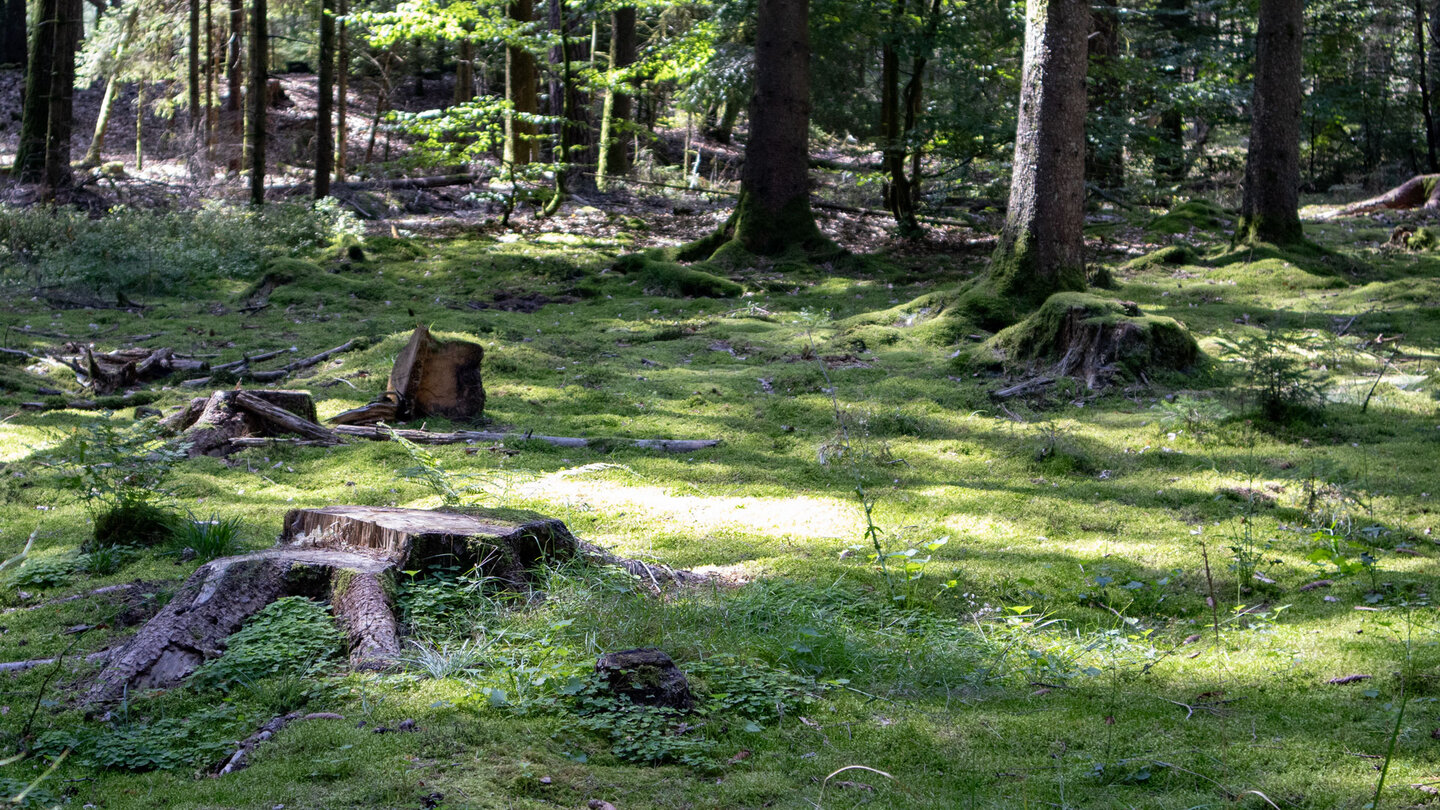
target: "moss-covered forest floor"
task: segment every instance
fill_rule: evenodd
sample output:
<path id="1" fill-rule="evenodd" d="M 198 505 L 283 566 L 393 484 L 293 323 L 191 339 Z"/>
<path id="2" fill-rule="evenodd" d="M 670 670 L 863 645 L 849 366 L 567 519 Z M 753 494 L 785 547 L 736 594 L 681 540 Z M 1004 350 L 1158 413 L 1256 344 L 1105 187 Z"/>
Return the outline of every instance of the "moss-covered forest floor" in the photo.
<path id="1" fill-rule="evenodd" d="M 96 717 L 74 702 L 100 664 L 85 656 L 120 644 L 196 567 L 165 546 L 128 553 L 117 568 L 81 556 L 93 518 L 52 457 L 64 435 L 100 418 L 123 428 L 135 412 L 27 411 L 19 403 L 83 395 L 64 366 L 0 363 L 0 553 L 15 554 L 35 531 L 30 558 L 4 575 L 0 662 L 65 656 L 62 662 L 0 675 L 0 742 L 34 752 L 0 771 L 12 795 L 43 775 L 26 802 L 116 808 L 561 807 L 671 808 L 1366 807 L 1387 764 L 1381 807 L 1413 807 L 1440 800 L 1440 650 L 1435 611 L 1440 257 L 1385 247 L 1389 226 L 1369 219 L 1306 224 L 1323 251 L 1229 250 L 1224 222 L 1191 209 L 1149 231 L 1144 220 L 1114 214 L 1091 224 L 1096 258 L 1116 275 L 1118 297 L 1185 322 L 1205 351 L 1199 368 L 1090 391 L 1062 381 L 1026 398 L 992 396 L 1018 378 L 959 364 L 944 311 L 916 302 L 984 270 L 984 235 L 952 230 L 926 248 L 889 244 L 865 221 L 830 222 L 844 243 L 869 252 L 822 267 L 761 262 L 733 270 L 743 298 L 686 298 L 608 269 L 620 253 L 704 230 L 715 218 L 662 206 L 616 214 L 581 206 L 513 230 L 383 231 L 366 237 L 364 262 L 314 256 L 256 312 L 242 311 L 247 278 L 136 296 L 145 309 L 58 309 L 14 282 L 0 307 L 6 346 L 37 352 L 71 341 L 172 348 L 222 362 L 293 345 L 304 357 L 360 336 L 371 343 L 283 381 L 314 392 L 322 418 L 372 400 L 415 324 L 483 342 L 490 426 L 549 435 L 724 439 L 719 447 L 690 454 L 561 449 L 531 441 L 431 448 L 437 466 L 473 486 L 476 502 L 533 509 L 563 519 L 578 536 L 635 557 L 718 574 L 712 585 L 657 595 L 627 575 L 557 567 L 529 598 L 509 599 L 453 570 L 418 570 L 398 587 L 415 650 L 405 671 L 352 674 L 328 651 L 295 651 L 229 682 L 134 696 Z M 196 518 L 238 523 L 245 549 L 271 545 L 287 508 L 338 504 L 439 505 L 422 481 L 398 475 L 417 462 L 395 443 L 357 442 L 334 448 L 271 447 L 178 463 L 163 483 L 167 504 Z M 703 709 L 689 719 L 627 713 L 601 701 L 585 679 L 599 652 L 658 645 L 692 675 Z M 247 770 L 207 777 L 238 740 L 290 710 L 343 715 L 293 724 L 256 749 Z M 1320 395 L 1263 419 L 1249 372 L 1263 366 Z M 307 626 L 299 609 L 277 617 L 271 645 L 251 645 L 259 660 Z M 187 402 L 197 389 L 154 386 L 162 410 Z M 131 581 L 137 587 L 68 601 L 56 599 Z"/>

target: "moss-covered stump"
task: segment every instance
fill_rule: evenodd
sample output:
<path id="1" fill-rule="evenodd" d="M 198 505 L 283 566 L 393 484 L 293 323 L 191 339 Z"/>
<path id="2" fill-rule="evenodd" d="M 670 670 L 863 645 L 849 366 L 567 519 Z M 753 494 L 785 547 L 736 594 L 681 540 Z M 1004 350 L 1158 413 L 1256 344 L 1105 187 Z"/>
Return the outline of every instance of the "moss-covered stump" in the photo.
<path id="1" fill-rule="evenodd" d="M 1171 245 L 1132 259 L 1121 265 L 1120 270 L 1124 272 L 1131 272 L 1166 266 L 1176 266 L 1191 265 L 1198 262 L 1199 258 L 1195 251 L 1188 246 L 1178 245 Z"/>
<path id="2" fill-rule="evenodd" d="M 1193 230 L 1220 233 L 1235 227 L 1237 217 L 1214 203 L 1204 200 L 1191 200 L 1176 206 L 1168 212 L 1156 218 L 1146 225 L 1146 229 L 1152 233 L 1169 234 L 1185 234 Z"/>
<path id="3" fill-rule="evenodd" d="M 293 434 L 312 441 L 338 443 L 338 439 L 316 424 L 316 412 L 312 397 L 306 390 L 243 390 L 217 391 L 206 397 L 195 398 L 185 407 L 160 422 L 162 429 L 180 436 L 189 446 L 188 455 L 193 458 L 204 455 L 223 456 L 235 449 L 232 439 L 267 437 Z"/>
<path id="4" fill-rule="evenodd" d="M 1102 386 L 1118 373 L 1136 379 L 1158 370 L 1185 370 L 1198 360 L 1198 346 L 1186 329 L 1172 318 L 1142 314 L 1136 305 L 1085 293 L 1069 292 L 1052 295 L 1039 309 L 1024 320 L 996 334 L 981 349 L 982 356 L 1013 371 L 1073 377 L 1083 380 L 1090 389 Z"/>
<path id="5" fill-rule="evenodd" d="M 639 648 L 604 654 L 598 658 L 595 668 L 597 674 L 602 677 L 613 694 L 638 705 L 661 707 L 687 711 L 694 707 L 694 698 L 685 676 L 666 653 L 656 648 Z"/>
<path id="6" fill-rule="evenodd" d="M 395 572 L 404 568 L 425 568 L 429 559 L 478 567 L 484 574 L 513 587 L 523 586 L 541 561 L 573 557 L 580 545 L 560 521 L 522 510 L 437 511 L 361 506 L 337 506 L 320 509 L 296 509 L 287 514 L 279 544 L 272 549 L 214 560 L 196 570 L 166 607 L 114 656 L 89 689 L 85 702 L 111 702 L 134 690 L 175 686 L 206 662 L 222 654 L 228 637 L 268 604 L 288 595 L 328 599 L 349 640 L 351 664 L 359 669 L 386 666 L 401 649 L 391 597 Z"/>

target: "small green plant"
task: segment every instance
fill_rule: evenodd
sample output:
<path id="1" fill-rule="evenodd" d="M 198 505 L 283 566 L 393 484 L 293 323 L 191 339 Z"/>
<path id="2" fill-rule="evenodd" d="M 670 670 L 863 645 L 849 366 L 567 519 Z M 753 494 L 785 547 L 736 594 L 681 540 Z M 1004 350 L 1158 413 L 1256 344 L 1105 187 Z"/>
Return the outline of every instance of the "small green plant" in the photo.
<path id="1" fill-rule="evenodd" d="M 94 517 L 95 524 L 92 545 L 156 545 L 168 539 L 174 528 L 174 515 L 163 506 L 167 496 L 162 484 L 173 467 L 185 458 L 186 446 L 168 444 L 155 421 L 143 421 L 125 427 L 109 419 L 94 419 L 63 435 L 58 445 L 43 458 L 44 462 L 60 469 L 62 486 L 79 497 Z"/>
<path id="2" fill-rule="evenodd" d="M 427 639 L 469 636 L 484 617 L 495 612 L 494 578 L 483 575 L 477 566 L 463 573 L 458 571 L 458 566 L 430 565 L 424 573 L 418 570 L 405 571 L 409 578 L 400 585 L 397 601 L 401 618 L 416 636 Z"/>
<path id="3" fill-rule="evenodd" d="M 1262 417 L 1273 422 L 1282 421 L 1300 410 L 1314 405 L 1320 401 L 1320 390 L 1306 362 L 1295 353 L 1300 346 L 1273 328 L 1257 335 L 1247 335 L 1226 347 L 1226 354 L 1239 360 L 1244 365 L 1248 394 L 1254 398 Z"/>
<path id="4" fill-rule="evenodd" d="M 343 648 L 344 636 L 324 605 L 304 597 L 286 597 L 275 601 L 249 619 L 241 629 L 230 637 L 225 654 L 201 666 L 190 679 L 191 685 L 201 689 L 217 689 L 228 692 L 239 686 L 278 676 L 307 676 L 319 671 L 336 659 Z"/>
<path id="5" fill-rule="evenodd" d="M 232 692 L 232 697 L 259 705 L 268 716 L 278 716 L 300 710 L 324 694 L 324 688 L 312 678 L 292 672 L 253 681 L 240 682 Z"/>
<path id="6" fill-rule="evenodd" d="M 1158 412 L 1157 423 L 1161 428 L 1178 434 L 1184 432 L 1199 442 L 1218 424 L 1231 416 L 1231 411 L 1215 399 L 1199 399 L 1186 395 L 1180 395 L 1160 402 L 1152 407 Z"/>
<path id="7" fill-rule="evenodd" d="M 398 660 L 406 668 L 423 673 L 426 677 L 437 680 L 467 675 L 483 667 L 487 661 L 486 652 L 494 640 L 479 641 L 467 640 L 453 645 L 447 642 L 434 643 L 412 640 L 410 651 L 400 656 Z"/>
<path id="8" fill-rule="evenodd" d="M 238 516 L 220 518 L 212 514 L 208 519 L 197 520 L 193 517 L 178 524 L 171 538 L 171 545 L 178 552 L 190 548 L 198 560 L 207 561 L 235 554 L 242 550 L 244 545 L 243 532 L 245 522 Z"/>
<path id="9" fill-rule="evenodd" d="M 419 481 L 440 497 L 445 506 L 459 508 L 477 506 L 502 506 L 509 502 L 510 491 L 523 473 L 498 469 L 459 473 L 447 469 L 436 455 L 425 448 L 406 439 L 393 430 L 386 428 L 391 438 L 407 452 L 414 465 L 396 471 L 399 478 Z"/>
<path id="10" fill-rule="evenodd" d="M 77 555 L 71 553 L 41 557 L 31 557 L 10 571 L 6 577 L 6 586 L 12 589 L 43 591 L 64 587 L 71 582 L 81 561 Z"/>
<path id="11" fill-rule="evenodd" d="M 79 568 L 91 576 L 99 577 L 108 576 L 117 572 L 129 561 L 132 551 L 130 547 L 115 545 L 101 545 L 97 544 L 79 558 Z"/>

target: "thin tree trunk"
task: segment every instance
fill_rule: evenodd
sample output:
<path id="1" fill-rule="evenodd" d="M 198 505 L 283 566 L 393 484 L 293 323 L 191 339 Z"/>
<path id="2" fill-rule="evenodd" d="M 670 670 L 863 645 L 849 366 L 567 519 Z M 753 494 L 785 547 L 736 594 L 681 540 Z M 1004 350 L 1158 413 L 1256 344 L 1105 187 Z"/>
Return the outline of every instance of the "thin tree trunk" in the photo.
<path id="1" fill-rule="evenodd" d="M 1301 70 L 1302 64 L 1303 0 L 1261 0 L 1256 37 L 1252 121 L 1246 167 L 1244 195 L 1236 239 L 1241 242 L 1262 241 L 1284 244 L 1304 240 L 1298 213 L 1299 179 L 1299 136 L 1302 101 Z"/>
<path id="2" fill-rule="evenodd" d="M 512 169 L 535 161 L 537 128 L 534 121 L 525 119 L 538 113 L 537 81 L 536 68 L 533 56 L 523 48 L 512 45 L 506 48 L 506 99 L 512 105 L 505 118 L 506 132 L 503 162 Z M 516 24 L 533 22 L 532 0 L 511 0 L 508 6 L 508 15 Z"/>
<path id="3" fill-rule="evenodd" d="M 193 135 L 200 136 L 202 123 L 200 97 L 200 0 L 188 0 L 188 18 L 189 28 L 187 48 L 187 95 L 189 124 Z"/>
<path id="4" fill-rule="evenodd" d="M 5 0 L 0 7 L 3 17 L 0 21 L 0 64 L 23 66 L 27 64 L 28 45 L 27 38 L 27 0 Z"/>
<path id="5" fill-rule="evenodd" d="M 458 44 L 458 53 L 453 103 L 458 105 L 472 101 L 475 96 L 474 65 L 474 46 L 471 40 L 464 38 Z"/>
<path id="6" fill-rule="evenodd" d="M 314 197 L 318 200 L 329 196 L 334 157 L 333 111 L 335 54 L 335 0 L 321 0 L 317 119 L 315 152 Z"/>
<path id="7" fill-rule="evenodd" d="M 205 39 L 206 46 L 205 61 L 205 143 L 206 159 L 208 163 L 213 163 L 216 138 L 217 117 L 214 103 L 217 65 L 215 50 L 215 31 L 213 19 L 213 0 L 205 0 L 205 18 L 204 25 L 206 34 Z"/>
<path id="8" fill-rule="evenodd" d="M 338 0 L 338 13 L 340 17 L 337 35 L 338 59 L 337 123 L 334 177 L 337 182 L 343 182 L 346 174 L 347 166 L 347 151 L 349 131 L 348 120 L 348 91 L 350 62 L 348 46 L 347 31 L 348 0 Z"/>
<path id="9" fill-rule="evenodd" d="M 910 198 L 905 170 L 905 147 L 901 136 L 899 42 L 906 22 L 907 0 L 893 0 L 891 11 L 891 27 L 882 40 L 881 71 L 881 141 L 883 185 L 882 196 L 885 207 L 892 212 L 901 231 L 908 235 L 918 231 L 918 224 L 907 204 Z"/>
<path id="10" fill-rule="evenodd" d="M 1028 5 L 1023 70 L 1011 188 L 1006 222 L 992 260 L 992 283 L 1011 306 L 1034 307 L 1056 291 L 1084 289 L 1085 281 L 1083 246 L 1085 87 L 1089 9 L 1087 0 L 1055 0 Z"/>
<path id="11" fill-rule="evenodd" d="M 630 89 L 626 92 L 618 92 L 613 89 L 607 96 L 610 107 L 612 138 L 607 149 L 607 173 L 611 175 L 622 175 L 629 171 L 631 163 L 631 153 L 627 146 L 629 138 L 615 136 L 616 121 L 628 123 L 632 116 L 632 93 L 637 81 L 632 77 L 627 83 Z M 611 70 L 624 70 L 630 67 L 637 59 L 636 10 L 632 5 L 616 9 L 612 14 Z"/>
<path id="12" fill-rule="evenodd" d="M 1426 140 L 1428 171 L 1433 172 L 1440 171 L 1440 164 L 1437 164 L 1437 141 L 1440 137 L 1433 114 L 1430 83 L 1427 73 L 1427 54 L 1425 44 L 1426 14 L 1425 0 L 1414 0 L 1413 13 L 1413 33 L 1415 57 L 1418 73 L 1418 83 L 1421 94 L 1421 108 Z"/>
<path id="13" fill-rule="evenodd" d="M 232 112 L 239 112 L 241 108 L 241 101 L 243 80 L 242 41 L 244 26 L 244 0 L 230 0 L 230 14 L 228 48 L 228 94 L 225 109 Z"/>
<path id="14" fill-rule="evenodd" d="M 54 75 L 49 106 L 45 156 L 45 184 L 52 190 L 69 186 L 73 180 L 71 164 L 71 139 L 74 119 L 73 100 L 75 77 L 75 58 L 83 32 L 83 0 L 59 0 L 56 33 L 56 51 L 54 55 Z"/>
<path id="15" fill-rule="evenodd" d="M 15 175 L 21 182 L 36 183 L 44 181 L 49 107 L 55 77 L 54 70 L 59 0 L 39 0 L 36 7 L 37 15 L 25 78 L 21 126 L 13 170 Z"/>
<path id="16" fill-rule="evenodd" d="M 1178 183 L 1184 180 L 1184 112 L 1176 106 L 1166 105 L 1159 116 L 1157 132 L 1160 145 L 1155 157 L 1155 173 L 1157 182 L 1162 185 Z M 1158 20 L 1162 28 L 1168 32 L 1173 39 L 1172 46 L 1177 55 L 1162 60 L 1169 65 L 1165 70 L 1171 82 L 1179 82 L 1183 80 L 1178 54 L 1185 52 L 1191 26 L 1191 12 L 1189 0 L 1160 0 L 1158 7 Z"/>
<path id="17" fill-rule="evenodd" d="M 249 106 L 250 198 L 251 205 L 259 206 L 264 204 L 266 163 L 266 133 L 268 66 L 267 0 L 252 0 Z"/>
<path id="18" fill-rule="evenodd" d="M 145 81 L 137 82 L 137 90 L 135 102 L 135 167 L 137 172 L 144 169 L 143 157 L 143 125 L 144 111 Z"/>
<path id="19" fill-rule="evenodd" d="M 91 143 L 82 162 L 82 166 L 89 167 L 99 166 L 103 161 L 103 151 L 106 131 L 112 114 L 119 83 L 117 76 L 119 66 L 138 18 L 139 5 L 135 4 L 131 9 L 120 32 L 112 57 L 115 68 L 107 82 L 94 129 Z"/>
<path id="20" fill-rule="evenodd" d="M 1120 188 L 1124 181 L 1123 111 L 1121 82 L 1117 74 L 1119 54 L 1119 17 L 1117 0 L 1099 0 L 1099 4 L 1092 10 L 1092 32 L 1089 39 L 1090 81 L 1088 86 L 1089 104 L 1092 120 L 1098 120 L 1100 132 L 1087 141 L 1086 176 L 1098 186 L 1107 189 Z"/>
<path id="21" fill-rule="evenodd" d="M 1440 108 L 1440 81 L 1440 69 L 1436 69 L 1440 62 L 1440 0 L 1428 0 L 1426 7 L 1428 22 L 1428 53 L 1426 78 L 1429 89 L 1429 119 L 1436 132 L 1437 152 L 1440 152 Z"/>

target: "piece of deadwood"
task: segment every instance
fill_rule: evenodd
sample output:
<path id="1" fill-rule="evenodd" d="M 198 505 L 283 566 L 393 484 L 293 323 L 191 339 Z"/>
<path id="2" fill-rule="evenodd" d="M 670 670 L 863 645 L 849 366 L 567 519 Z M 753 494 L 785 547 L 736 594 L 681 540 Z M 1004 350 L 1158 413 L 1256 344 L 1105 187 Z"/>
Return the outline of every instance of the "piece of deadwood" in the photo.
<path id="1" fill-rule="evenodd" d="M 473 442 L 520 441 L 536 441 L 567 448 L 589 448 L 607 450 L 617 447 L 630 447 L 667 452 L 691 452 L 720 445 L 720 439 L 646 439 L 563 437 L 511 432 L 473 431 L 438 432 L 407 429 L 392 429 L 395 435 L 418 444 L 437 445 Z M 361 425 L 339 424 L 333 430 L 337 435 L 384 441 L 391 438 L 392 428 Z"/>
<path id="2" fill-rule="evenodd" d="M 429 416 L 437 416 L 459 421 L 470 421 L 482 416 L 486 397 L 481 376 L 484 349 L 480 344 L 463 340 L 435 338 L 425 326 L 418 326 L 395 360 L 385 393 L 374 402 L 338 415 L 330 421 L 339 424 L 372 424 L 385 420 L 401 421 Z"/>
<path id="3" fill-rule="evenodd" d="M 189 456 L 213 455 L 222 456 L 231 450 L 230 440 L 245 437 L 264 437 L 294 432 L 313 440 L 339 441 L 330 432 L 317 424 L 314 403 L 307 391 L 270 390 L 216 391 L 207 398 L 194 400 L 181 412 L 161 421 L 161 426 L 172 432 L 182 433 L 182 439 L 190 444 Z"/>
<path id="4" fill-rule="evenodd" d="M 666 653 L 656 648 L 638 648 L 604 654 L 599 657 L 595 666 L 596 673 L 603 678 L 612 693 L 635 704 L 688 711 L 694 707 L 694 699 L 685 676 Z"/>

